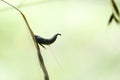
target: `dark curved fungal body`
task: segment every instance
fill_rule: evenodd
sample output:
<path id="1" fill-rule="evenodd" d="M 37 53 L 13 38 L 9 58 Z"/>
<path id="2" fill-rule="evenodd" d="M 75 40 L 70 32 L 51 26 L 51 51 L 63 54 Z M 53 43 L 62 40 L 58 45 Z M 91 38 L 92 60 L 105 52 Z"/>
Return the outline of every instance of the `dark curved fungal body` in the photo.
<path id="1" fill-rule="evenodd" d="M 35 35 L 30 27 L 30 26 L 25 16 L 22 11 L 21 11 L 17 8 L 11 4 L 3 0 L 0 0 L 1 1 L 5 3 L 13 8 L 19 12 L 25 22 L 26 25 L 30 33 L 32 39 L 34 43 L 35 47 L 36 48 L 39 61 L 40 66 L 43 72 L 44 80 L 49 80 L 49 75 L 47 69 L 45 65 L 44 60 L 40 51 L 40 46 L 39 48 L 38 42 L 40 45 L 44 44 L 48 44 L 46 45 L 52 44 L 56 39 L 58 37 L 56 36 L 61 34 L 57 34 L 54 36 L 52 37 L 54 38 L 49 39 L 39 38 L 39 35 L 38 37 L 36 36 L 35 38 Z M 43 45 L 42 47 L 44 47 Z M 46 41 L 43 41 L 44 40 Z"/>
<path id="2" fill-rule="evenodd" d="M 40 37 L 41 36 L 35 35 L 36 42 L 37 41 L 42 47 L 46 48 L 42 45 L 49 45 L 53 43 L 54 43 L 57 38 L 58 35 L 62 35 L 58 33 L 56 34 L 52 37 L 53 38 L 48 39 Z"/>

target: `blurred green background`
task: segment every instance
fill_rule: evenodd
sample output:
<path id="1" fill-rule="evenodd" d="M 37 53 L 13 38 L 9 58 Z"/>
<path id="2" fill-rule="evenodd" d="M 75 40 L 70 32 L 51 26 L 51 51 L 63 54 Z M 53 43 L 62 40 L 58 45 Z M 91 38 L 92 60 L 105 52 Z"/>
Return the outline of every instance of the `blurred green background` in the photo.
<path id="1" fill-rule="evenodd" d="M 50 76 L 50 80 L 120 80 L 120 37 L 120 25 L 115 23 L 114 20 L 108 27 L 107 23 L 112 12 L 111 3 L 110 5 L 110 0 L 15 0 L 8 0 L 6 1 L 18 7 L 25 15 L 34 33 L 43 37 L 48 38 L 52 37 L 56 33 L 60 33 L 63 35 L 57 39 L 55 43 L 50 46 L 46 46 L 47 49 L 43 49 L 41 46 L 41 52 L 43 56 L 48 72 Z M 43 80 L 43 73 L 39 65 L 36 50 L 30 35 L 29 31 L 28 31 L 24 21 L 19 13 L 15 10 L 4 3 L 0 1 L 0 80 Z M 120 0 L 115 0 L 118 6 L 120 4 Z"/>

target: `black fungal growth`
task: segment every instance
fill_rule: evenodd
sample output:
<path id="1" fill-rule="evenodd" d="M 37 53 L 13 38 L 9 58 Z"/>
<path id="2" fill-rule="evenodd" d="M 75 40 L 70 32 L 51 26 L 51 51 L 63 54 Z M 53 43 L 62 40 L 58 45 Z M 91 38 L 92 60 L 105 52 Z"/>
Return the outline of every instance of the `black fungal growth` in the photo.
<path id="1" fill-rule="evenodd" d="M 58 33 L 56 34 L 52 37 L 53 38 L 47 39 L 43 38 L 37 35 L 35 35 L 35 38 L 38 43 L 43 47 L 44 44 L 45 45 L 49 45 L 53 43 L 54 43 L 57 38 L 58 35 L 62 35 Z M 42 45 L 42 44 L 43 44 L 43 45 Z"/>
<path id="2" fill-rule="evenodd" d="M 31 28 L 30 27 L 30 26 L 25 16 L 22 11 L 21 11 L 17 8 L 11 4 L 3 0 L 0 0 L 1 1 L 5 3 L 13 8 L 18 11 L 21 15 L 23 19 L 24 20 L 27 27 L 30 33 L 31 37 L 33 40 L 35 47 L 36 48 L 39 61 L 41 69 L 42 69 L 44 77 L 44 80 L 49 80 L 49 75 L 47 71 L 47 69 L 44 62 L 43 58 L 40 51 L 40 47 L 39 47 L 38 43 L 43 47 L 45 48 L 42 44 L 50 45 L 51 44 L 55 41 L 58 35 L 62 35 L 61 34 L 57 34 L 55 35 L 50 39 L 46 39 L 39 37 L 41 36 L 34 35 L 34 34 Z"/>

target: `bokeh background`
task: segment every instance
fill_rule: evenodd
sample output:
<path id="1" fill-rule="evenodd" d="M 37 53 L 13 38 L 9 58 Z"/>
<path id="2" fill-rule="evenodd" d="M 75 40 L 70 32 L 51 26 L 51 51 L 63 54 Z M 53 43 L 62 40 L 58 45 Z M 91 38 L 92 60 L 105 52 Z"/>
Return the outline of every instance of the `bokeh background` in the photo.
<path id="1" fill-rule="evenodd" d="M 110 16 L 113 11 L 111 5 L 110 0 L 13 0 L 5 0 L 8 2 L 19 8 L 25 15 L 34 33 L 43 37 L 48 38 L 52 37 L 55 33 L 59 33 L 63 34 L 57 39 L 55 43 L 49 46 L 46 46 L 46 50 L 41 47 L 41 52 L 43 56 L 50 78 L 50 80 L 120 80 L 120 25 L 115 23 L 114 21 L 108 26 L 107 24 Z M 19 13 L 15 10 L 4 3 L 0 1 L 0 80 L 43 80 L 43 73 L 40 67 L 35 47 L 32 40 L 29 32 L 24 21 Z M 120 0 L 115 0 L 119 8 Z"/>

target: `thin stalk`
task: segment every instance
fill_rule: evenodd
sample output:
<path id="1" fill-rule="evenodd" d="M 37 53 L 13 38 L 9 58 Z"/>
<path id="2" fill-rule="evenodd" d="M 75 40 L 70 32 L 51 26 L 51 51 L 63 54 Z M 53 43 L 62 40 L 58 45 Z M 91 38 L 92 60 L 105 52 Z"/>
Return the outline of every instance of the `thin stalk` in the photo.
<path id="1" fill-rule="evenodd" d="M 49 80 L 49 76 L 47 70 L 45 66 L 44 61 L 41 54 L 39 46 L 35 39 L 34 34 L 31 28 L 30 27 L 30 26 L 25 16 L 19 9 L 7 2 L 3 0 L 0 0 L 3 2 L 7 4 L 18 11 L 20 13 L 24 20 L 29 31 L 32 38 L 37 51 L 38 56 L 40 65 L 44 74 L 44 80 Z"/>

